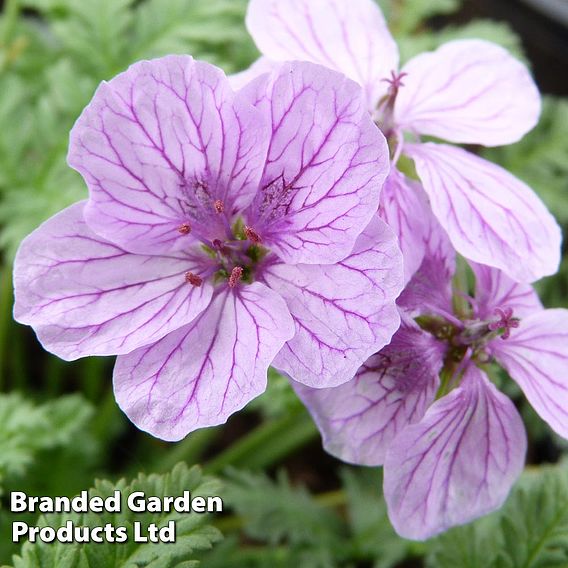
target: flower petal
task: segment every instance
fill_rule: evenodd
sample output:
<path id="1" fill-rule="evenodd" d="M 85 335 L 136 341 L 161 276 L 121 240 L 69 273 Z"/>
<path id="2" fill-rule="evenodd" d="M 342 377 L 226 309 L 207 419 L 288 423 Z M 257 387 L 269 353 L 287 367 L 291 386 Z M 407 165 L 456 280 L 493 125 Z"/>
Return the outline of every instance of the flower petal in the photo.
<path id="1" fill-rule="evenodd" d="M 267 284 L 281 295 L 286 301 L 296 325 L 296 335 L 283 348 L 274 361 L 274 366 L 299 382 L 315 388 L 333 387 L 350 380 L 368 357 L 386 345 L 401 323 L 395 301 L 402 288 L 402 258 L 393 233 L 383 221 L 376 217 L 359 239 L 351 255 L 334 265 L 297 265 L 275 264 L 267 270 L 264 277 Z"/>
<path id="2" fill-rule="evenodd" d="M 404 264 L 405 284 L 409 281 L 420 266 L 424 257 L 426 245 L 425 240 L 427 236 L 428 228 L 427 218 L 431 215 L 426 197 L 420 185 L 407 178 L 397 170 L 393 168 L 385 184 L 381 194 L 380 207 L 380 215 L 397 235 L 403 255 Z"/>
<path id="3" fill-rule="evenodd" d="M 212 238 L 225 235 L 226 218 L 249 204 L 257 190 L 267 151 L 269 131 L 259 112 L 233 93 L 222 71 L 208 64 L 194 61 L 190 56 L 168 56 L 160 59 L 139 62 L 107 83 L 102 83 L 72 130 L 68 160 L 84 177 L 90 190 L 90 199 L 85 212 L 86 221 L 98 234 L 132 252 L 155 253 L 184 249 L 193 237 Z M 213 205 L 217 199 L 223 200 L 225 212 L 220 216 Z M 187 223 L 194 229 L 190 235 L 180 233 L 179 228 Z"/>
<path id="4" fill-rule="evenodd" d="M 547 309 L 522 318 L 519 329 L 512 330 L 510 338 L 503 340 L 495 340 L 491 345 L 495 356 L 521 388 L 532 406 L 545 421 L 561 436 L 568 439 L 568 353 L 566 348 L 568 344 L 568 309 Z"/>
<path id="5" fill-rule="evenodd" d="M 421 419 L 427 408 L 434 400 L 439 383 L 438 374 L 443 364 L 444 348 L 433 336 L 424 332 L 409 319 L 395 334 L 390 344 L 366 361 L 353 380 L 334 388 L 314 389 L 295 383 L 294 388 L 312 415 L 322 435 L 324 447 L 331 454 L 347 462 L 370 466 L 383 464 L 388 447 L 396 435 L 409 424 Z"/>
<path id="6" fill-rule="evenodd" d="M 495 308 L 513 308 L 515 317 L 524 317 L 530 314 L 543 309 L 542 304 L 532 285 L 518 283 L 512 280 L 499 270 L 470 261 L 469 263 L 476 277 L 475 296 L 475 318 L 483 320 L 495 315 Z"/>
<path id="7" fill-rule="evenodd" d="M 118 358 L 114 373 L 114 388 L 117 402 L 130 419 L 140 428 L 159 438 L 171 441 L 179 440 L 195 429 L 224 423 L 228 417 L 266 389 L 268 367 L 286 340 L 290 339 L 294 332 L 293 322 L 282 298 L 258 282 L 241 288 L 237 293 L 227 290 L 217 295 L 207 310 L 191 324 L 169 335 L 155 344 Z"/>
<path id="8" fill-rule="evenodd" d="M 431 212 L 429 210 L 425 215 L 426 226 L 424 239 L 425 247 L 424 257 L 421 265 L 400 296 L 397 302 L 398 306 L 413 317 L 425 314 L 438 315 L 449 315 L 453 312 L 452 301 L 452 281 L 455 271 L 455 251 L 447 235 Z"/>
<path id="9" fill-rule="evenodd" d="M 500 46 L 484 40 L 459 40 L 446 43 L 434 52 L 420 54 L 405 65 L 403 71 L 406 75 L 396 101 L 395 118 L 397 124 L 421 134 L 431 135 L 457 143 L 481 144 L 487 146 L 505 145 L 518 141 L 537 124 L 541 109 L 540 94 L 527 68 Z"/>
<path id="10" fill-rule="evenodd" d="M 260 50 L 266 56 L 275 60 L 302 60 L 316 63 L 341 72 L 364 87 L 368 108 L 372 109 L 389 86 L 382 80 L 398 67 L 398 49 L 387 27 L 381 11 L 373 0 L 314 0 L 250 0 L 246 22 L 248 29 Z"/>
<path id="11" fill-rule="evenodd" d="M 363 105 L 360 87 L 338 73 L 310 63 L 292 62 L 279 65 L 272 74 L 259 78 L 241 92 L 259 108 L 272 125 L 272 137 L 266 165 L 259 191 L 247 214 L 247 220 L 285 263 L 336 263 L 350 253 L 357 238 L 378 209 L 380 191 L 390 169 L 388 149 L 385 138 L 376 127 Z"/>
<path id="12" fill-rule="evenodd" d="M 461 386 L 433 404 L 421 421 L 406 428 L 395 438 L 388 451 L 384 468 L 384 490 L 391 521 L 399 535 L 410 539 L 423 540 L 442 532 L 453 526 L 466 523 L 500 507 L 523 469 L 527 443 L 523 423 L 513 403 L 494 386 L 478 368 L 469 366 Z"/>
<path id="13" fill-rule="evenodd" d="M 125 353 L 158 340 L 172 331 L 189 323 L 210 304 L 212 286 L 204 281 L 201 287 L 193 287 L 185 281 L 185 273 L 192 270 L 198 277 L 206 268 L 192 252 L 180 252 L 164 257 L 131 254 L 95 234 L 83 220 L 84 201 L 68 208 L 47 221 L 22 242 L 16 258 L 14 272 L 15 294 L 16 298 L 14 316 L 19 322 L 33 326 L 44 347 L 62 358 L 70 360 L 89 355 L 107 355 Z"/>
<path id="14" fill-rule="evenodd" d="M 407 153 L 414 159 L 417 170 L 430 201 L 434 213 L 448 234 L 456 250 L 468 259 L 500 269 L 518 282 L 531 282 L 557 271 L 560 260 L 561 231 L 555 220 L 535 193 L 525 184 L 500 167 L 459 148 L 431 143 L 406 146 Z"/>
<path id="15" fill-rule="evenodd" d="M 265 57 L 261 57 L 252 63 L 250 67 L 240 72 L 228 76 L 227 78 L 233 90 L 237 91 L 243 88 L 249 83 L 260 76 L 265 73 L 271 72 L 276 65 L 274 62 Z"/>

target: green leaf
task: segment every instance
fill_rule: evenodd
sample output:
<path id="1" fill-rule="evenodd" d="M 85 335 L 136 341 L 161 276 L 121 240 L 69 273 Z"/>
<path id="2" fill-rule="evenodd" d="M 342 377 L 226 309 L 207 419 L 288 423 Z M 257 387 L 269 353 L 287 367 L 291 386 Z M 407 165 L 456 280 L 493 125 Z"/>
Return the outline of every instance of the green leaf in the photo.
<path id="1" fill-rule="evenodd" d="M 76 526 L 103 527 L 108 523 L 115 527 L 126 527 L 130 538 L 126 543 L 56 543 L 47 544 L 25 542 L 20 554 L 13 559 L 13 568 L 35 568 L 56 566 L 60 568 L 70 567 L 141 568 L 168 568 L 176 566 L 188 567 L 197 565 L 192 558 L 196 551 L 208 549 L 221 538 L 219 531 L 206 523 L 211 519 L 209 514 L 167 512 L 157 513 L 133 513 L 126 505 L 126 496 L 135 491 L 142 491 L 148 496 L 164 497 L 182 495 L 184 490 L 190 490 L 192 497 L 199 496 L 205 497 L 219 494 L 220 485 L 217 480 L 203 476 L 199 467 L 188 468 L 185 464 L 178 464 L 170 473 L 162 475 L 140 475 L 128 484 L 124 479 L 115 484 L 107 480 L 96 481 L 88 496 L 110 497 L 117 489 L 123 495 L 121 513 L 51 514 L 41 516 L 37 526 L 50 526 L 56 528 L 64 525 L 69 519 Z M 174 521 L 176 528 L 176 543 L 138 543 L 133 540 L 133 522 L 141 522 L 142 534 L 151 522 L 160 527 L 167 526 L 170 521 Z"/>

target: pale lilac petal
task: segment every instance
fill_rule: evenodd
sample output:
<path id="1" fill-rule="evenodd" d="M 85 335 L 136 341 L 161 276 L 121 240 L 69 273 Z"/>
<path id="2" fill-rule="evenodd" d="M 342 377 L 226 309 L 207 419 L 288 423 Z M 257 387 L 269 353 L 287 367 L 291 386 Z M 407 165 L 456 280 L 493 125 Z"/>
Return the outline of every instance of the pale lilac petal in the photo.
<path id="1" fill-rule="evenodd" d="M 350 380 L 369 356 L 378 351 L 389 342 L 401 323 L 395 301 L 403 286 L 401 254 L 394 235 L 385 223 L 377 217 L 359 238 L 351 255 L 334 265 L 296 265 L 276 264 L 268 268 L 264 276 L 266 283 L 285 299 L 295 322 L 296 334 L 283 348 L 274 361 L 274 366 L 299 382 L 315 388 L 336 386 Z"/>
<path id="2" fill-rule="evenodd" d="M 428 230 L 429 205 L 422 189 L 419 184 L 407 178 L 397 170 L 393 168 L 383 188 L 380 203 L 380 215 L 394 231 L 399 240 L 399 244 L 403 254 L 404 265 L 405 283 L 409 281 L 420 266 L 424 257 L 426 245 L 425 241 Z"/>
<path id="3" fill-rule="evenodd" d="M 475 315 L 477 319 L 483 320 L 495 315 L 495 308 L 512 308 L 516 317 L 524 317 L 543 309 L 542 304 L 532 285 L 518 283 L 512 280 L 501 271 L 487 266 L 475 263 L 470 261 L 469 263 L 476 277 L 475 296 L 474 301 Z"/>
<path id="4" fill-rule="evenodd" d="M 561 231 L 556 221 L 536 194 L 525 184 L 500 167 L 459 148 L 431 143 L 406 146 L 406 151 L 414 159 L 418 174 L 429 197 L 433 211 L 448 234 L 456 250 L 468 259 L 500 269 L 518 282 L 531 282 L 557 271 L 560 259 Z"/>
<path id="5" fill-rule="evenodd" d="M 172 441 L 179 440 L 195 429 L 224 423 L 228 417 L 266 389 L 268 367 L 286 340 L 290 339 L 294 332 L 293 322 L 284 301 L 274 292 L 259 283 L 237 289 L 237 293 L 228 290 L 217 295 L 207 310 L 191 324 L 170 334 L 155 344 L 118 358 L 114 373 L 114 388 L 117 402 L 130 419 L 140 428 L 159 438 Z"/>
<path id="6" fill-rule="evenodd" d="M 169 56 L 161 59 L 139 62 L 107 83 L 103 82 L 73 128 L 70 139 L 68 162 L 84 176 L 90 191 L 90 199 L 85 212 L 86 221 L 100 235 L 132 252 L 153 253 L 184 249 L 193 237 L 210 238 L 225 236 L 226 220 L 237 210 L 247 206 L 256 193 L 267 151 L 269 131 L 259 112 L 234 94 L 221 70 L 187 56 Z M 223 200 L 225 213 L 219 216 L 213 205 L 217 199 Z M 192 228 L 192 234 L 182 234 L 178 229 L 187 222 Z"/>
<path id="7" fill-rule="evenodd" d="M 568 437 L 568 309 L 547 309 L 522 318 L 518 329 L 513 329 L 509 338 L 505 340 L 494 340 L 491 345 L 494 354 L 510 375 L 519 385 L 532 406 L 551 428 L 564 438 Z"/>
<path id="8" fill-rule="evenodd" d="M 64 359 L 70 360 L 89 355 L 105 355 L 127 353 L 137 348 L 157 341 L 172 331 L 189 323 L 210 304 L 212 286 L 204 281 L 201 287 L 193 287 L 185 281 L 185 273 L 191 271 L 199 277 L 207 267 L 188 251 L 161 257 L 132 254 L 96 235 L 86 224 L 83 218 L 84 202 L 79 202 L 51 218 L 24 240 L 17 254 L 14 271 L 15 297 L 14 316 L 19 322 L 33 326 L 44 347 Z"/>
<path id="9" fill-rule="evenodd" d="M 260 57 L 248 68 L 240 72 L 228 76 L 227 78 L 233 90 L 237 91 L 244 87 L 253 80 L 265 73 L 272 71 L 275 66 L 274 62 L 265 57 Z"/>
<path id="10" fill-rule="evenodd" d="M 413 317 L 424 314 L 445 315 L 451 314 L 453 310 L 453 302 L 452 281 L 455 271 L 456 256 L 455 251 L 447 235 L 431 212 L 425 213 L 426 225 L 424 238 L 425 246 L 425 252 L 421 266 L 407 285 L 397 302 L 400 308 Z"/>
<path id="11" fill-rule="evenodd" d="M 338 73 L 310 63 L 293 62 L 280 64 L 273 74 L 263 76 L 240 92 L 258 107 L 272 124 L 272 135 L 268 158 L 259 191 L 247 214 L 247 220 L 261 236 L 266 244 L 288 263 L 328 264 L 343 259 L 352 249 L 356 239 L 378 209 L 380 191 L 390 168 L 386 141 L 364 107 L 360 87 Z"/>
<path id="12" fill-rule="evenodd" d="M 391 343 L 378 353 L 369 358 L 359 370 L 354 379 L 338 387 L 325 389 L 314 389 L 295 383 L 294 388 L 312 415 L 321 433 L 326 451 L 347 462 L 370 466 L 383 464 L 388 447 L 396 435 L 406 426 L 421 419 L 427 408 L 434 400 L 439 384 L 438 374 L 443 364 L 444 346 L 431 335 L 422 331 L 410 320 L 395 334 Z"/>
<path id="13" fill-rule="evenodd" d="M 523 469 L 527 443 L 523 423 L 513 403 L 494 386 L 479 369 L 471 365 L 465 375 L 462 385 L 433 404 L 421 421 L 406 428 L 394 440 L 387 453 L 384 469 L 384 491 L 391 522 L 399 535 L 409 539 L 424 540 L 457 525 L 467 523 L 500 507 Z"/>
<path id="14" fill-rule="evenodd" d="M 381 11 L 373 0 L 264 0 L 250 0 L 246 22 L 248 29 L 260 50 L 266 56 L 275 60 L 302 60 L 316 63 L 341 72 L 364 87 L 368 108 L 373 108 L 389 86 L 382 80 L 398 67 L 398 49 L 387 27 Z"/>
<path id="15" fill-rule="evenodd" d="M 527 68 L 501 47 L 488 41 L 471 39 L 448 42 L 433 52 L 420 54 L 408 62 L 402 71 L 406 74 L 395 104 L 395 119 L 398 125 L 421 134 L 431 135 L 454 142 L 495 146 L 516 142 L 537 124 L 541 109 L 540 94 Z"/>

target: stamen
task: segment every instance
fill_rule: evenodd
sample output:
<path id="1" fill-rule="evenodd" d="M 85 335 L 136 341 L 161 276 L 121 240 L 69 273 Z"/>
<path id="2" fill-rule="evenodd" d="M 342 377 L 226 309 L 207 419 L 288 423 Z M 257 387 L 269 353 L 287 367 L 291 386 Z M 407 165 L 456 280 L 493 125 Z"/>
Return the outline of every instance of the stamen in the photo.
<path id="1" fill-rule="evenodd" d="M 214 208 L 217 214 L 220 214 L 224 212 L 224 202 L 218 199 L 214 202 Z"/>
<path id="2" fill-rule="evenodd" d="M 186 235 L 190 233 L 191 231 L 191 225 L 188 223 L 184 223 L 178 227 L 178 232 L 183 235 Z"/>
<path id="3" fill-rule="evenodd" d="M 245 226 L 244 232 L 248 240 L 255 244 L 260 244 L 262 243 L 262 239 L 260 235 L 252 228 L 248 226 Z"/>
<path id="4" fill-rule="evenodd" d="M 243 272 L 243 268 L 239 266 L 235 266 L 232 270 L 231 274 L 229 278 L 229 286 L 232 288 L 236 287 L 236 286 L 242 278 Z"/>
<path id="5" fill-rule="evenodd" d="M 185 281 L 195 287 L 201 287 L 203 281 L 201 277 L 191 272 L 187 272 L 186 274 L 185 272 Z"/>

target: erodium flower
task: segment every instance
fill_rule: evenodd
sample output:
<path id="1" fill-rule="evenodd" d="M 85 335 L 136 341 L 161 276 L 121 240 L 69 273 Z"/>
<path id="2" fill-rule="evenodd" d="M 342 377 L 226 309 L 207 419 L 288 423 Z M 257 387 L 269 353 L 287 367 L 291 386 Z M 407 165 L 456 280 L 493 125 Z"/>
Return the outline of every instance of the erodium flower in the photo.
<path id="1" fill-rule="evenodd" d="M 539 93 L 526 68 L 501 47 L 483 40 L 465 40 L 448 42 L 436 51 L 414 57 L 400 71 L 398 49 L 374 0 L 250 0 L 246 24 L 263 56 L 249 71 L 233 79 L 241 84 L 269 68 L 274 60 L 308 60 L 340 71 L 363 86 L 369 111 L 388 139 L 394 164 L 402 154 L 412 159 L 432 210 L 444 228 L 456 250 L 468 259 L 501 269 L 516 281 L 531 282 L 557 271 L 560 255 L 560 230 L 550 213 L 530 188 L 503 169 L 458 147 L 431 142 L 421 143 L 421 136 L 432 136 L 456 143 L 496 146 L 516 142 L 537 123 L 540 111 Z M 416 183 L 394 170 L 386 185 L 381 202 L 382 216 L 397 230 L 405 260 L 405 274 L 407 282 L 418 268 L 424 255 L 423 238 L 426 201 L 416 194 Z"/>
<path id="2" fill-rule="evenodd" d="M 404 321 L 390 345 L 372 357 L 361 367 L 354 380 L 336 388 L 315 390 L 296 384 L 296 389 L 310 410 L 322 433 L 326 450 L 345 461 L 368 465 L 384 465 L 384 490 L 390 518 L 399 535 L 414 539 L 426 539 L 455 525 L 468 522 L 500 507 L 523 469 L 527 442 L 522 421 L 514 405 L 488 378 L 488 372 L 495 376 L 495 363 L 501 365 L 518 384 L 535 410 L 560 435 L 568 439 L 568 309 L 543 309 L 531 285 L 515 283 L 501 271 L 471 262 L 476 281 L 474 298 L 463 295 L 463 307 L 453 313 L 451 280 L 454 270 L 454 253 L 444 234 L 430 225 L 426 256 L 420 268 L 399 300 Z"/>
<path id="3" fill-rule="evenodd" d="M 68 208 L 45 223 L 22 242 L 15 264 L 16 320 L 32 326 L 46 349 L 67 360 L 89 355 L 119 355 L 114 372 L 114 388 L 118 403 L 136 425 L 163 439 L 178 440 L 195 428 L 218 424 L 266 389 L 267 369 L 271 363 L 297 380 L 316 387 L 337 385 L 350 379 L 368 356 L 388 343 L 400 323 L 394 300 L 402 288 L 402 261 L 394 233 L 374 215 L 389 165 L 387 144 L 367 114 L 360 87 L 340 74 L 310 63 L 281 64 L 236 96 L 221 70 L 184 55 L 137 63 L 107 83 L 102 84 L 72 130 L 68 163 L 83 175 L 89 190 L 89 199 Z"/>

